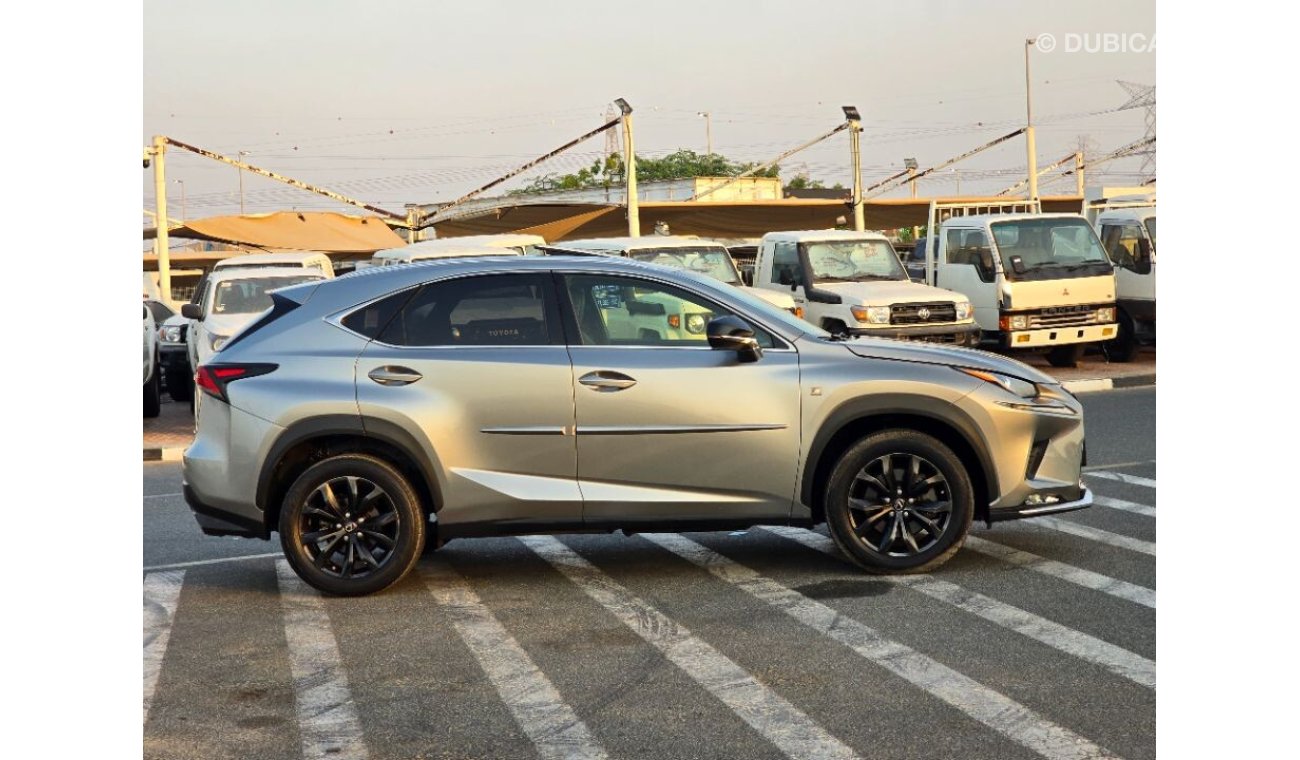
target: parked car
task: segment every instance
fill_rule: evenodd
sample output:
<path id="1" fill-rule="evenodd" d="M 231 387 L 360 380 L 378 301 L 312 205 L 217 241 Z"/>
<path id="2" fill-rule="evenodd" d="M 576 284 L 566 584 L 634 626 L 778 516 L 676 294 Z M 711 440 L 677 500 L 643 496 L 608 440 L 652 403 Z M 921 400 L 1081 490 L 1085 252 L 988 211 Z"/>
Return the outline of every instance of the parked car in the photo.
<path id="1" fill-rule="evenodd" d="M 459 259 L 371 270 L 368 274 L 275 290 L 272 309 L 199 368 L 196 436 L 183 458 L 184 495 L 204 533 L 268 538 L 277 531 L 286 558 L 303 580 L 328 594 L 357 595 L 379 591 L 406 575 L 424 550 L 458 537 L 576 531 L 717 530 L 764 524 L 813 525 L 824 521 L 845 554 L 872 573 L 922 572 L 934 569 L 959 550 L 973 518 L 993 522 L 1085 508 L 1093 498 L 1079 480 L 1085 445 L 1082 406 L 1054 379 L 1018 362 L 981 351 L 880 339 L 841 340 L 746 292 L 701 275 L 605 255 Z M 630 292 L 709 314 L 704 332 L 651 340 L 628 328 L 632 302 L 608 296 Z"/>
<path id="2" fill-rule="evenodd" d="M 198 301 L 181 307 L 183 316 L 191 321 L 186 338 L 186 346 L 191 370 L 195 371 L 240 330 L 252 322 L 264 311 L 272 306 L 270 291 L 303 282 L 324 280 L 325 276 L 315 269 L 301 268 L 231 268 L 215 270 L 208 275 Z"/>
<path id="3" fill-rule="evenodd" d="M 149 418 L 157 417 L 160 413 L 161 373 L 159 368 L 156 326 L 152 313 L 147 304 L 142 305 L 143 317 L 143 416 Z"/>

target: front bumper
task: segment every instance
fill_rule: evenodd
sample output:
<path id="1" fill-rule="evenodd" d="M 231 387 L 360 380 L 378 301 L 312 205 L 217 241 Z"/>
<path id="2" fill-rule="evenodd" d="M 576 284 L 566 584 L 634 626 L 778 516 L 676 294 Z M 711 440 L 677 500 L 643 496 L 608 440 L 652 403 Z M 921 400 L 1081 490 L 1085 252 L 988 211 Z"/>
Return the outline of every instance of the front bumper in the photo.
<path id="1" fill-rule="evenodd" d="M 1107 341 L 1116 337 L 1118 327 L 1113 323 L 1071 327 L 1048 328 L 1033 330 L 1013 331 L 1004 333 L 1004 348 L 1026 348 Z"/>
<path id="2" fill-rule="evenodd" d="M 1093 503 L 1093 494 L 1085 487 L 1079 486 L 1080 495 L 1075 499 L 1047 504 L 1039 503 L 1022 505 L 997 509 L 990 508 L 988 515 L 988 523 L 1029 518 L 1075 511 L 1090 507 Z"/>
<path id="3" fill-rule="evenodd" d="M 965 324 L 928 324 L 911 326 L 893 325 L 884 325 L 866 328 L 861 327 L 848 329 L 851 337 L 874 337 L 947 343 L 960 346 L 975 346 L 979 344 L 981 333 L 977 323 L 972 322 Z"/>

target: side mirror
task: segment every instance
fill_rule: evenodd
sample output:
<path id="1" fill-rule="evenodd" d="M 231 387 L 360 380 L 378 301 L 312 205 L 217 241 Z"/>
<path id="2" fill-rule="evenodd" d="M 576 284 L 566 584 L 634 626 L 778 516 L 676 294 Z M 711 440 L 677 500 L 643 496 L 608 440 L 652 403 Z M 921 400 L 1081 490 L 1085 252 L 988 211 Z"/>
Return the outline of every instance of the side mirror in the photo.
<path id="1" fill-rule="evenodd" d="M 1134 262 L 1133 271 L 1140 275 L 1145 275 L 1150 274 L 1152 267 L 1152 251 L 1150 241 L 1145 238 L 1138 239 L 1138 254 Z"/>
<path id="2" fill-rule="evenodd" d="M 203 317 L 202 307 L 198 304 L 192 303 L 182 304 L 181 312 L 183 317 L 190 319 L 201 320 Z"/>
<path id="3" fill-rule="evenodd" d="M 736 351 L 738 360 L 742 363 L 754 362 L 762 358 L 763 352 L 754 336 L 754 331 L 748 324 L 739 318 L 731 315 L 724 315 L 711 319 L 706 328 L 706 334 L 711 349 Z"/>

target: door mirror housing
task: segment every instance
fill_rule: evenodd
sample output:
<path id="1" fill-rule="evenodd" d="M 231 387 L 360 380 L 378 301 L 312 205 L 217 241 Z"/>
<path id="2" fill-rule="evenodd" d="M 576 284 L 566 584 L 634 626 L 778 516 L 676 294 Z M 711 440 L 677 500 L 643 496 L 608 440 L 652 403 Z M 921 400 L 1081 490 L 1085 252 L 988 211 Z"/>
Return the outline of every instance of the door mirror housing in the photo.
<path id="1" fill-rule="evenodd" d="M 706 328 L 706 334 L 711 349 L 734 351 L 741 363 L 755 362 L 762 358 L 762 349 L 755 338 L 752 327 L 739 318 L 731 315 L 723 315 L 710 320 Z"/>
<path id="2" fill-rule="evenodd" d="M 182 304 L 181 312 L 183 317 L 190 319 L 201 320 L 203 317 L 202 307 L 198 304 L 192 303 Z"/>

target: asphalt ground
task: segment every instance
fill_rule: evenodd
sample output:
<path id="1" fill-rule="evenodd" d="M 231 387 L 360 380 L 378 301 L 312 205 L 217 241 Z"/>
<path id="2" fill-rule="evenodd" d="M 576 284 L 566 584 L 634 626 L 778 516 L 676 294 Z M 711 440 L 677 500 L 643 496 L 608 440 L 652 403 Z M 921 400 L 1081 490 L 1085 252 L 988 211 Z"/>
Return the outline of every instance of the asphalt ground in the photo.
<path id="1" fill-rule="evenodd" d="M 274 556 L 278 542 L 202 537 L 180 496 L 179 464 L 144 464 L 145 758 L 481 758 L 588 757 L 700 758 L 861 757 L 1065 758 L 1155 756 L 1155 390 L 1139 388 L 1084 395 L 1090 465 L 1086 481 L 1103 503 L 1079 513 L 973 529 L 967 548 L 934 574 L 905 581 L 869 576 L 846 564 L 821 531 L 752 529 L 742 532 L 456 540 L 422 560 L 416 572 L 384 594 L 358 599 L 324 598 L 304 586 Z"/>

